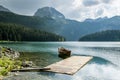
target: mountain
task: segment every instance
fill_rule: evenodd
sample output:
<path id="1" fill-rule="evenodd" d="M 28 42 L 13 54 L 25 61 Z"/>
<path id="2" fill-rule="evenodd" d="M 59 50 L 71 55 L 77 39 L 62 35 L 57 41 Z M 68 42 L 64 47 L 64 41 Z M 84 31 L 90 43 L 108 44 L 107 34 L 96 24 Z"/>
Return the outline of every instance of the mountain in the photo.
<path id="1" fill-rule="evenodd" d="M 78 40 L 81 35 L 82 38 L 82 36 L 96 32 L 102 31 L 105 30 L 110 30 L 114 29 L 112 30 L 120 29 L 120 16 L 115 16 L 111 18 L 107 18 L 107 17 L 95 19 L 94 20 L 92 19 L 88 19 L 83 22 L 79 22 L 74 20 L 66 19 L 63 17 L 61 21 L 60 17 L 59 19 L 57 18 L 53 18 L 51 17 L 55 14 L 51 15 L 53 14 L 50 15 L 50 13 L 54 13 L 54 9 L 56 13 L 58 13 L 63 14 L 61 13 L 55 9 L 50 7 L 46 7 L 44 8 L 38 9 L 38 11 L 36 12 L 34 16 L 36 16 L 36 14 L 37 13 L 39 13 L 39 15 L 37 15 L 37 16 L 42 17 L 43 14 L 45 16 L 43 17 L 48 17 L 54 19 L 51 21 L 52 20 L 47 20 L 47 22 L 45 24 L 47 25 L 45 29 L 44 26 L 42 28 L 43 30 L 56 33 L 57 34 L 64 36 L 68 41 L 74 41 Z M 52 25 L 52 30 L 48 30 L 51 28 Z M 58 16 L 60 15 L 56 14 L 54 15 Z M 48 15 L 49 13 L 49 17 Z"/>
<path id="2" fill-rule="evenodd" d="M 42 19 L 32 16 L 27 16 L 15 14 L 14 13 L 1 11 L 0 14 L 0 22 L 12 23 L 19 24 L 30 27 L 31 28 L 39 28 L 37 27 L 42 26 L 43 23 L 44 25 L 44 19 L 46 22 L 45 18 L 40 18 Z M 47 18 L 47 20 L 48 20 L 48 19 Z"/>
<path id="3" fill-rule="evenodd" d="M 64 28 L 66 29 L 62 30 L 62 35 L 63 35 L 67 38 L 65 39 L 72 40 L 77 40 L 81 37 L 85 35 L 101 31 L 108 30 L 118 30 L 119 29 L 120 31 L 120 16 L 115 16 L 111 18 L 104 18 L 92 20 L 90 21 L 78 22 L 74 20 L 67 20 L 67 24 L 64 25 Z"/>
<path id="4" fill-rule="evenodd" d="M 40 18 L 33 16 L 29 16 L 19 15 L 12 12 L 6 8 L 5 8 L 2 6 L 0 6 L 0 40 L 5 40 L 20 41 L 64 41 L 65 39 L 61 36 L 55 34 L 55 33 L 44 31 L 41 29 L 41 26 L 45 26 L 46 23 L 44 23 L 48 20 L 53 20 L 51 19 L 46 17 Z M 31 33 L 33 34 L 30 34 Z"/>
<path id="5" fill-rule="evenodd" d="M 8 23 L 12 23 L 24 25 L 24 26 L 32 28 L 39 29 L 43 31 L 45 30 L 46 31 L 50 30 L 48 31 L 50 32 L 54 32 L 52 31 L 56 29 L 53 28 L 57 28 L 54 26 L 58 26 L 61 25 L 60 21 L 57 21 L 51 18 L 52 17 L 47 17 L 43 16 L 45 17 L 32 16 L 28 16 L 16 14 L 12 12 L 0 11 L 0 22 Z M 49 30 L 48 28 L 49 26 Z"/>
<path id="6" fill-rule="evenodd" d="M 56 29 L 57 31 L 59 26 L 60 27 L 63 23 L 63 21 L 58 21 L 48 17 L 44 17 L 42 18 L 35 16 L 27 16 L 15 14 L 14 13 L 1 11 L 0 14 L 0 22 L 12 23 L 19 24 L 32 28 L 39 29 L 43 31 L 52 32 L 57 34 L 57 33 Z"/>
<path id="7" fill-rule="evenodd" d="M 44 20 L 45 22 L 45 23 L 40 29 L 50 32 L 51 32 L 61 35 L 60 32 L 61 34 L 61 28 L 65 27 L 63 26 L 66 22 L 65 16 L 54 8 L 50 7 L 42 7 L 44 8 L 40 8 L 35 12 L 34 16 L 37 17 L 39 17 L 39 19 L 46 18 L 48 18 Z"/>
<path id="8" fill-rule="evenodd" d="M 58 35 L 60 35 L 66 38 L 67 41 L 75 41 L 79 40 L 80 37 L 93 33 L 102 31 L 107 30 L 117 30 L 119 29 L 120 31 L 120 16 L 116 16 L 109 18 L 105 17 L 105 18 L 91 19 L 86 20 L 82 22 L 79 22 L 74 20 L 66 19 L 63 14 L 56 10 L 56 9 L 49 7 L 39 8 L 35 13 L 34 16 L 28 16 L 20 15 L 9 12 L 2 12 L 1 10 L 0 15 L 0 22 L 12 23 L 19 24 L 32 28 L 36 29 L 40 29 L 40 30 L 54 33 Z"/>
<path id="9" fill-rule="evenodd" d="M 10 10 L 0 5 L 0 11 L 11 12 Z"/>
<path id="10" fill-rule="evenodd" d="M 37 12 L 35 12 L 34 16 L 44 17 L 48 17 L 54 19 L 65 19 L 64 15 L 59 12 L 54 8 L 50 7 L 44 7 L 39 9 L 38 8 Z"/>
<path id="11" fill-rule="evenodd" d="M 91 34 L 87 35 L 80 38 L 79 41 L 120 41 L 120 30 L 108 30 L 104 31 L 98 32 Z"/>

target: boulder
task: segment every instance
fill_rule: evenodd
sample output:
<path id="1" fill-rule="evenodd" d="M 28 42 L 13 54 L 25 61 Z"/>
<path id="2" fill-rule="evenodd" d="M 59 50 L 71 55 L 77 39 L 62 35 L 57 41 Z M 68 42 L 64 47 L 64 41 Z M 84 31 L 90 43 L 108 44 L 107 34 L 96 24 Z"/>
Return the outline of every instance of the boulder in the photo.
<path id="1" fill-rule="evenodd" d="M 6 56 L 7 57 L 12 59 L 16 59 L 19 58 L 20 54 L 19 52 L 7 47 L 0 47 L 0 57 Z"/>

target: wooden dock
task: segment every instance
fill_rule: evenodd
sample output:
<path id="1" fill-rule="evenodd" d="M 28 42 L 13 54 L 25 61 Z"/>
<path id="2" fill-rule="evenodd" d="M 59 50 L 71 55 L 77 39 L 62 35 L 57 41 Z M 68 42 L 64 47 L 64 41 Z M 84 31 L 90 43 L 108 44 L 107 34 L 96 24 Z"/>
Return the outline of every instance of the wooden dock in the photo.
<path id="1" fill-rule="evenodd" d="M 60 73 L 65 74 L 72 75 L 78 71 L 79 70 L 90 61 L 93 57 L 91 56 L 73 56 L 68 58 L 67 58 L 58 62 L 52 64 L 46 67 L 42 68 L 29 68 L 17 70 L 12 70 L 12 72 L 17 72 L 15 71 L 24 72 L 35 72 L 46 71 Z"/>
<path id="2" fill-rule="evenodd" d="M 44 70 L 46 71 L 55 72 L 65 74 L 73 75 L 75 73 L 79 70 L 93 58 L 92 56 L 74 56 L 70 57 L 61 61 L 54 63 L 44 68 L 50 68 L 50 70 Z"/>

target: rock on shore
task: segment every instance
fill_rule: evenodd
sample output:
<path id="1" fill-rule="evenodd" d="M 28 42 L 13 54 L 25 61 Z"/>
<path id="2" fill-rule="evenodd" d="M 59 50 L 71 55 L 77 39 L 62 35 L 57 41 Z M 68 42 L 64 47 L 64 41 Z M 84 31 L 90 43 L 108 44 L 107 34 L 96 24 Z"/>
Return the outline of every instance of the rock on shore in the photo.
<path id="1" fill-rule="evenodd" d="M 33 67 L 34 65 L 32 61 L 25 61 L 19 60 L 20 56 L 20 53 L 19 52 L 14 50 L 11 48 L 5 47 L 1 47 L 0 45 L 0 80 L 3 78 L 1 77 L 4 77 L 10 74 L 7 73 L 9 73 L 14 69 L 18 70 L 24 68 Z"/>
<path id="2" fill-rule="evenodd" d="M 0 45 L 0 58 L 4 56 L 9 57 L 7 58 L 15 59 L 19 58 L 20 54 L 19 52 L 7 47 L 1 47 Z"/>

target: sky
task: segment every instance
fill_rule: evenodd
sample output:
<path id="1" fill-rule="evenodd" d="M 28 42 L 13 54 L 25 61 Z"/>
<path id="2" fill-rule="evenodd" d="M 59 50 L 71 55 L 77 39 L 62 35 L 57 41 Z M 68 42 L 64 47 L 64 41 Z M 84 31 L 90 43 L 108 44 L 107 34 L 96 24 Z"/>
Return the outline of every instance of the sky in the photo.
<path id="1" fill-rule="evenodd" d="M 34 15 L 34 14 L 37 10 L 39 8 L 45 7 L 47 6 L 55 8 L 57 10 L 63 14 L 66 18 L 75 20 L 80 21 L 84 21 L 86 19 L 92 19 L 107 17 L 119 16 L 120 14 L 120 4 L 119 6 L 120 0 L 0 0 L 0 5 L 2 5 L 12 11 L 19 14 L 26 15 Z"/>

